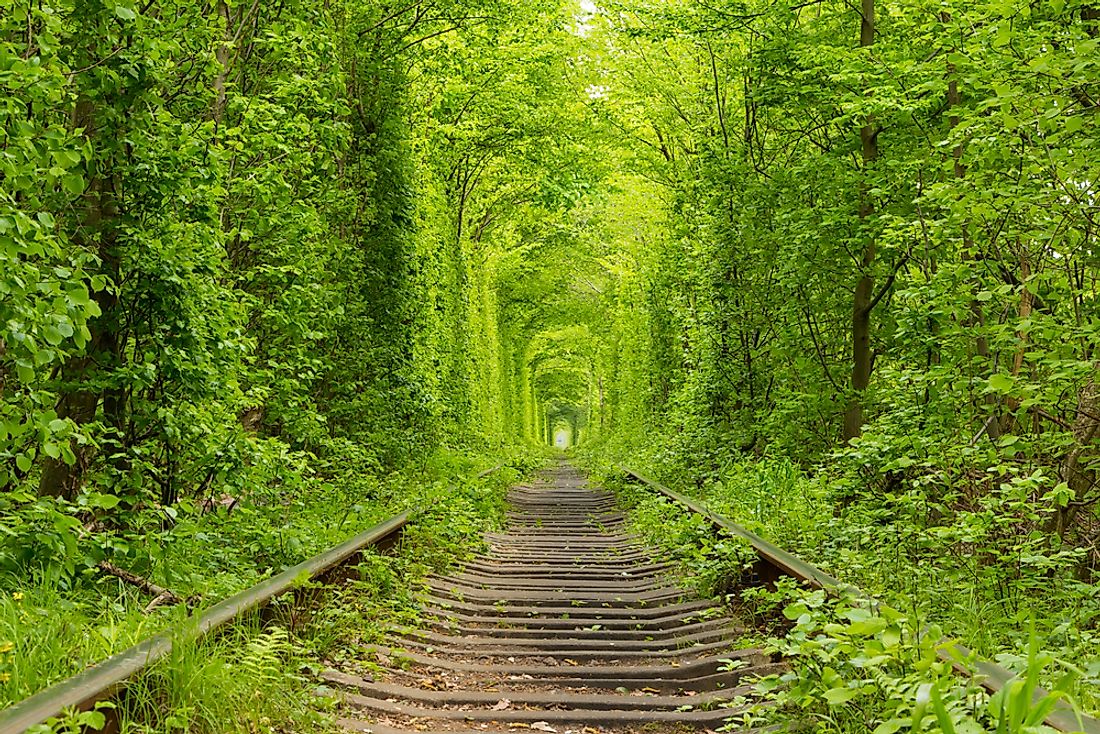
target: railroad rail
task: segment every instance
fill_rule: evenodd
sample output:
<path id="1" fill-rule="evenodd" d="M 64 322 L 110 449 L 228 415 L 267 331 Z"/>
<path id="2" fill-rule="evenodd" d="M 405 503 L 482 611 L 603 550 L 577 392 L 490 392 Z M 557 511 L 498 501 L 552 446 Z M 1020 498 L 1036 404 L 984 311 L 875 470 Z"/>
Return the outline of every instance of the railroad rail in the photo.
<path id="1" fill-rule="evenodd" d="M 75 675 L 37 693 L 0 712 L 0 734 L 21 734 L 30 728 L 62 716 L 68 710 L 84 711 L 92 709 L 98 703 L 115 697 L 131 679 L 171 652 L 176 638 L 182 635 L 190 635 L 192 639 L 200 639 L 248 613 L 260 609 L 276 598 L 301 586 L 304 578 L 314 582 L 336 569 L 353 561 L 366 549 L 384 550 L 394 544 L 415 514 L 405 510 L 335 546 L 212 606 L 198 616 L 148 638 Z M 117 709 L 102 709 L 107 721 L 102 733 L 118 730 Z M 476 475 L 474 479 L 483 479 L 507 465 L 501 463 Z"/>
<path id="2" fill-rule="evenodd" d="M 623 734 L 714 730 L 739 714 L 750 715 L 754 691 L 749 680 L 787 667 L 753 644 L 758 635 L 714 600 L 701 598 L 684 586 L 675 565 L 659 557 L 659 551 L 631 534 L 614 493 L 593 486 L 572 466 L 562 464 L 510 489 L 507 530 L 485 534 L 488 549 L 448 574 L 429 577 L 420 598 L 419 626 L 391 630 L 384 645 L 369 646 L 320 675 L 341 699 L 339 723 L 346 729 L 374 734 L 418 734 L 423 731 L 456 734 L 514 734 L 517 726 L 548 733 Z M 766 729 L 742 728 L 744 734 Z"/>
<path id="3" fill-rule="evenodd" d="M 690 497 L 675 491 L 629 467 L 618 465 L 617 469 L 627 477 L 646 486 L 690 511 L 706 519 L 717 530 L 726 532 L 746 540 L 758 555 L 753 571 L 763 580 L 775 580 L 782 576 L 793 577 L 830 593 L 850 593 L 867 600 L 879 608 L 886 606 L 857 587 L 839 580 L 815 566 L 780 548 L 742 525 L 715 513 Z M 971 652 L 956 641 L 946 640 L 937 649 L 939 656 L 951 664 L 958 673 L 974 678 L 978 684 L 991 693 L 999 692 L 1017 678 L 1010 670 L 989 661 L 979 659 L 973 660 L 973 670 L 959 661 L 973 659 Z M 1044 723 L 1058 731 L 1100 734 L 1100 721 L 1077 713 L 1061 700 Z M 1038 691 L 1035 699 L 1045 697 L 1046 692 Z"/>
<path id="4" fill-rule="evenodd" d="M 716 729 L 732 716 L 753 711 L 751 677 L 784 671 L 788 665 L 757 646 L 759 634 L 713 600 L 700 599 L 680 583 L 675 566 L 630 533 L 614 494 L 589 484 L 572 466 L 562 464 L 510 489 L 507 530 L 485 534 L 488 550 L 448 574 L 428 576 L 420 595 L 422 627 L 390 629 L 385 644 L 361 647 L 360 657 L 319 675 L 339 701 L 340 725 L 351 731 L 391 734 L 445 731 L 449 734 L 513 734 L 517 725 L 540 732 L 587 731 L 627 734 L 643 729 Z M 218 604 L 180 628 L 161 633 L 0 713 L 0 734 L 18 734 L 69 709 L 86 709 L 123 691 L 128 680 L 167 653 L 181 631 L 201 637 L 299 586 L 303 578 L 322 579 L 367 548 L 381 548 L 395 542 L 414 515 L 407 511 Z M 874 603 L 874 599 L 698 503 L 630 469 L 619 467 L 623 473 L 709 521 L 716 529 L 744 538 L 757 552 L 754 583 L 790 576 L 833 593 L 848 590 Z M 1099 722 L 1057 709 L 1045 722 L 1060 731 L 1100 734 Z M 998 665 L 979 663 L 977 679 L 991 692 L 1011 682 L 1013 674 Z M 483 479 L 503 464 L 476 475 Z M 959 668 L 953 654 L 940 653 Z"/>

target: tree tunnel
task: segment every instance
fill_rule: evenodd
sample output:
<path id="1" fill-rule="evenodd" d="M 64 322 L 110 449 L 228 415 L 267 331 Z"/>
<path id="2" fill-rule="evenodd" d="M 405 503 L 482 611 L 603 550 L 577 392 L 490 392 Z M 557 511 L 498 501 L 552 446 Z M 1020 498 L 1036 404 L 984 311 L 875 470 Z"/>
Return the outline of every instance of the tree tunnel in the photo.
<path id="1" fill-rule="evenodd" d="M 587 438 L 590 414 L 599 410 L 598 391 L 592 388 L 595 382 L 589 346 L 592 338 L 586 326 L 571 325 L 566 327 L 536 332 L 527 345 L 527 358 L 525 366 L 535 409 L 532 413 L 532 420 L 538 423 L 533 436 L 543 443 L 564 450 L 579 445 Z"/>
<path id="2" fill-rule="evenodd" d="M 552 403 L 548 408 L 547 414 L 548 432 L 551 445 L 559 449 L 568 449 L 581 443 L 586 429 L 587 413 L 586 409 L 577 405 Z"/>
<path id="3" fill-rule="evenodd" d="M 603 429 L 611 426 L 610 373 L 614 363 L 614 344 L 609 340 L 608 307 L 614 294 L 609 270 L 622 265 L 602 260 L 603 236 L 592 236 L 593 221 L 605 222 L 592 209 L 564 209 L 537 226 L 515 232 L 509 249 L 494 262 L 501 338 L 508 367 L 506 390 L 510 395 L 508 426 L 528 441 L 564 449 L 594 441 Z"/>

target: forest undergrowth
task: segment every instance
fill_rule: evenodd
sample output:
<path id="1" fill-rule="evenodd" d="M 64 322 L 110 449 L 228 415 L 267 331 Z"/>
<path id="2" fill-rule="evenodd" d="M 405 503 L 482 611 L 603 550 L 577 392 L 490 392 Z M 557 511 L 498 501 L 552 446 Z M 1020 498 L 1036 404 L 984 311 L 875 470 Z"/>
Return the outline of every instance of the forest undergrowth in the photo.
<path id="1" fill-rule="evenodd" d="M 62 582 L 6 578 L 0 637 L 16 641 L 7 646 L 2 693 L 4 704 L 13 703 L 168 627 L 181 631 L 172 654 L 131 684 L 123 702 L 124 720 L 137 722 L 125 731 L 275 731 L 291 720 L 321 728 L 327 719 L 313 716 L 308 678 L 299 667 L 309 661 L 339 658 L 341 647 L 383 632 L 387 625 L 413 609 L 410 599 L 416 583 L 428 570 L 441 570 L 479 547 L 481 531 L 497 527 L 502 519 L 504 489 L 540 462 L 538 451 L 512 451 L 509 464 L 498 452 L 493 458 L 504 465 L 482 480 L 474 477 L 485 461 L 466 452 L 440 451 L 405 470 L 377 478 L 342 476 L 340 496 L 319 490 L 308 495 L 318 503 L 293 502 L 292 495 L 247 499 L 235 506 L 184 518 L 155 538 L 114 536 L 111 542 L 133 546 L 128 567 L 148 581 L 172 590 L 185 602 L 149 611 L 150 594 L 101 571 L 93 564 L 77 562 L 77 573 Z M 367 553 L 346 585 L 316 587 L 325 600 L 304 606 L 276 601 L 263 626 L 254 614 L 212 640 L 188 643 L 187 619 L 222 599 L 406 509 L 414 509 L 414 519 L 394 557 Z M 81 720 L 76 717 L 43 730 L 62 731 Z M 86 552 L 95 553 L 94 544 L 83 544 Z M 346 509 L 337 517 L 333 506 Z"/>
<path id="2" fill-rule="evenodd" d="M 630 447 L 593 446 L 582 452 L 582 459 L 619 494 L 637 530 L 677 560 L 703 594 L 725 596 L 737 613 L 771 633 L 770 649 L 791 659 L 795 672 L 757 682 L 766 700 L 782 703 L 779 724 L 804 715 L 814 720 L 820 731 L 883 733 L 920 730 L 916 716 L 960 732 L 1045 731 L 1031 704 L 1015 725 L 999 719 L 1003 699 L 991 699 L 977 684 L 953 674 L 951 662 L 936 655 L 943 639 L 959 640 L 977 657 L 995 661 L 1021 675 L 1020 697 L 1042 685 L 1093 717 L 1100 708 L 1100 658 L 1095 621 L 1100 613 L 1095 587 L 1077 577 L 1074 555 L 1019 540 L 1044 519 L 1031 514 L 1015 516 L 1016 527 L 1006 528 L 997 505 L 974 518 L 966 505 L 940 505 L 938 514 L 929 514 L 925 499 L 907 498 L 918 507 L 903 512 L 905 497 L 877 507 L 837 507 L 836 488 L 850 486 L 837 472 L 845 466 L 842 456 L 811 472 L 784 458 L 737 459 L 703 475 L 697 458 L 687 462 L 656 444 L 656 451 L 640 443 Z M 783 582 L 775 589 L 736 589 L 756 554 L 741 538 L 717 536 L 711 525 L 621 474 L 620 464 L 643 471 L 700 500 L 710 509 L 751 529 L 886 604 L 887 608 L 869 607 L 861 595 L 830 595 Z M 775 715 L 761 708 L 740 723 L 776 723 Z M 1020 493 L 1010 486 L 1001 488 L 1007 501 Z M 974 657 L 957 660 L 973 670 Z M 970 528 L 964 541 L 957 538 L 962 528 Z M 847 466 L 863 471 L 858 459 Z"/>

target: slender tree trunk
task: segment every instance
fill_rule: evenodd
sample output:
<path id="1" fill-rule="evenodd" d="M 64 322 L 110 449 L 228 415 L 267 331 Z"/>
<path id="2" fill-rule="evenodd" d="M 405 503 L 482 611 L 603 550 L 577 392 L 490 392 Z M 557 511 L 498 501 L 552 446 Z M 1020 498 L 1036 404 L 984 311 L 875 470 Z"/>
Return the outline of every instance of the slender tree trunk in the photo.
<path id="1" fill-rule="evenodd" d="M 94 297 L 102 314 L 87 323 L 91 336 L 83 355 L 67 362 L 61 372 L 61 379 L 65 387 L 61 390 L 56 408 L 57 416 L 70 419 L 79 426 L 95 421 L 104 389 L 96 386 L 96 377 L 104 365 L 116 363 L 119 344 L 115 320 L 117 316 L 117 298 L 109 289 L 102 289 Z M 117 282 L 118 266 L 115 225 L 118 215 L 113 180 L 108 171 L 100 170 L 93 175 L 84 197 L 82 223 L 73 240 L 87 250 L 95 251 L 112 281 Z M 71 465 L 62 457 L 45 459 L 39 485 L 39 494 L 47 496 L 74 497 L 81 487 L 92 449 L 73 440 L 70 447 L 75 459 Z M 87 97 L 80 99 L 75 106 L 72 121 L 73 129 L 83 129 L 86 138 L 95 137 L 95 104 Z M 117 420 L 122 410 L 113 401 L 111 419 Z M 117 402 L 117 391 L 106 391 Z"/>
<path id="2" fill-rule="evenodd" d="M 1073 444 L 1063 460 L 1060 470 L 1060 476 L 1072 492 L 1072 498 L 1066 506 L 1057 510 L 1051 530 L 1063 539 L 1072 526 L 1080 508 L 1087 503 L 1089 493 L 1096 484 L 1096 473 L 1086 466 L 1093 449 L 1093 444 L 1100 430 L 1100 386 L 1096 383 L 1094 374 L 1080 391 L 1077 404 L 1077 414 L 1073 424 Z"/>
<path id="3" fill-rule="evenodd" d="M 868 238 L 863 250 L 860 266 L 860 275 L 855 288 L 853 299 L 851 337 L 852 341 L 852 365 L 850 385 L 851 393 L 844 418 L 843 437 L 847 441 L 860 435 L 863 421 L 863 395 L 869 384 L 872 368 L 872 351 L 870 341 L 874 280 L 872 270 L 876 256 L 877 242 L 873 233 Z M 878 157 L 877 134 L 873 117 L 869 114 L 860 130 L 861 152 L 864 168 L 864 179 L 860 187 L 860 197 L 858 214 L 861 222 L 865 224 L 875 214 L 866 179 L 872 166 Z M 874 15 L 874 0 L 862 0 L 860 48 L 868 48 L 873 45 L 875 32 Z"/>
<path id="4" fill-rule="evenodd" d="M 215 124 L 215 136 L 219 135 L 226 107 L 226 89 L 230 68 L 230 52 L 233 39 L 232 26 L 229 8 L 226 0 L 217 0 L 215 11 L 220 21 L 224 24 L 224 28 L 221 40 L 215 48 L 215 57 L 218 67 L 213 83 L 215 98 L 211 110 L 211 118 Z"/>
<path id="5" fill-rule="evenodd" d="M 992 366 L 991 352 L 986 338 L 982 330 L 985 323 L 984 310 L 980 301 L 973 297 L 970 302 L 970 312 L 969 325 L 978 330 L 975 339 L 975 350 L 983 365 Z M 961 97 L 956 76 L 956 66 L 948 60 L 946 67 L 948 80 L 947 97 L 949 112 L 948 123 L 951 130 L 955 130 L 960 123 L 958 109 L 961 104 Z M 982 399 L 987 407 L 979 413 L 988 413 L 983 420 L 985 432 L 993 442 L 1000 438 L 1001 432 L 996 399 L 993 395 L 987 395 Z M 968 219 L 964 219 L 960 226 L 963 244 L 962 259 L 977 264 L 980 259 L 975 252 Z M 954 178 L 958 181 L 963 181 L 966 176 L 966 168 L 963 162 L 963 144 L 957 141 L 952 150 Z M 944 11 L 941 15 L 941 20 L 945 25 L 951 20 L 951 15 Z M 976 293 L 980 284 L 976 272 L 973 278 L 973 285 Z"/>

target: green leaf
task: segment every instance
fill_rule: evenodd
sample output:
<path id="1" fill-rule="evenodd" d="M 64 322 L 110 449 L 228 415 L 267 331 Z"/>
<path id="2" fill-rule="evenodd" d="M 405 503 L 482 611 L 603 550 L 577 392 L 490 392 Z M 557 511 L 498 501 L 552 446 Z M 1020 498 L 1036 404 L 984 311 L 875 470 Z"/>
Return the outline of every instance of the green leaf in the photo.
<path id="1" fill-rule="evenodd" d="M 72 304 L 86 308 L 88 306 L 92 303 L 89 293 L 84 287 L 76 287 L 74 288 L 70 288 L 67 292 L 67 297 Z"/>
<path id="2" fill-rule="evenodd" d="M 931 689 L 931 704 L 938 723 L 943 734 L 956 734 L 953 717 L 943 701 L 938 685 L 933 685 Z"/>
<path id="3" fill-rule="evenodd" d="M 894 734 L 907 724 L 909 720 L 896 718 L 895 719 L 891 719 L 880 724 L 873 730 L 872 734 Z"/>
<path id="4" fill-rule="evenodd" d="M 107 494 L 106 493 L 88 493 L 86 502 L 89 507 L 100 509 L 112 509 L 120 504 L 121 500 L 118 496 Z"/>
<path id="5" fill-rule="evenodd" d="M 796 602 L 787 606 L 783 610 L 783 615 L 789 620 L 796 621 L 799 617 L 808 612 L 806 605 L 800 602 Z"/>
<path id="6" fill-rule="evenodd" d="M 64 339 L 64 336 L 56 326 L 51 324 L 45 327 L 42 332 L 43 337 L 46 341 L 48 343 L 54 346 L 61 344 Z"/>
<path id="7" fill-rule="evenodd" d="M 996 374 L 990 377 L 988 381 L 991 389 L 1002 394 L 1006 394 L 1012 391 L 1015 385 L 1014 379 L 1008 375 Z"/>
<path id="8" fill-rule="evenodd" d="M 847 702 L 859 695 L 859 690 L 847 687 L 837 687 L 826 691 L 823 695 L 824 699 L 831 705 L 836 706 Z"/>
<path id="9" fill-rule="evenodd" d="M 63 188 L 71 194 L 76 195 L 83 195 L 85 188 L 85 182 L 83 177 L 78 174 L 66 174 L 61 180 Z"/>
<path id="10" fill-rule="evenodd" d="M 24 383 L 32 383 L 35 379 L 35 371 L 31 365 L 21 360 L 16 362 L 16 369 L 19 379 Z"/>
<path id="11" fill-rule="evenodd" d="M 876 634 L 886 628 L 888 624 L 886 620 L 880 617 L 875 617 L 865 620 L 854 622 L 847 627 L 846 631 L 852 635 L 864 636 Z"/>
<path id="12" fill-rule="evenodd" d="M 104 713 L 97 711 L 87 711 L 80 714 L 81 723 L 85 726 L 98 731 L 104 728 L 106 721 Z"/>
<path id="13" fill-rule="evenodd" d="M 31 458 L 25 454 L 20 454 L 16 456 L 16 464 L 20 471 L 25 473 L 30 471 L 33 463 Z"/>

